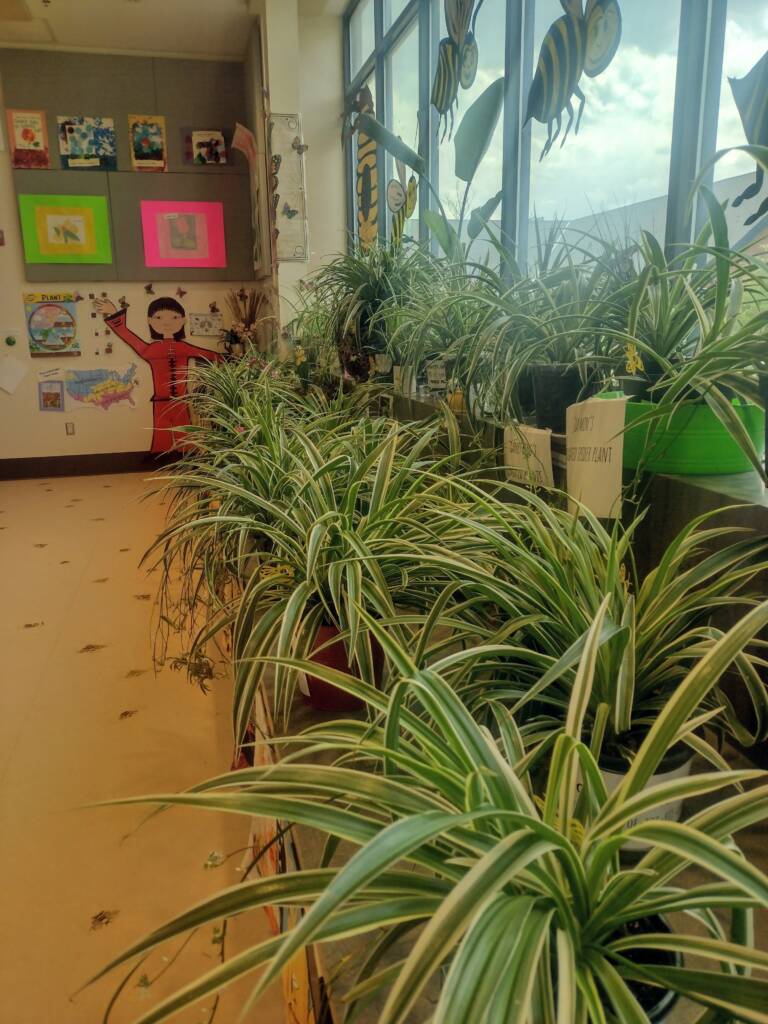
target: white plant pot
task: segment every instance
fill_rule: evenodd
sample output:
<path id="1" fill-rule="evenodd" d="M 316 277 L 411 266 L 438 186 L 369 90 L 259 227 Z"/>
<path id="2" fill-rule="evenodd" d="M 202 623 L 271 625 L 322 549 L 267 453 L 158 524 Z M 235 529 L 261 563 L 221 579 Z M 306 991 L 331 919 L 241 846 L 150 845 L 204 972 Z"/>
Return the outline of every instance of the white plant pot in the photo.
<path id="1" fill-rule="evenodd" d="M 660 820 L 677 822 L 681 819 L 683 800 L 675 800 L 647 812 L 642 813 L 628 822 L 627 827 L 635 825 L 643 821 Z M 690 775 L 693 757 L 672 769 L 654 774 L 648 784 L 650 786 L 685 778 Z M 618 773 L 601 768 L 602 777 L 609 795 L 615 790 L 626 777 L 626 773 Z M 638 840 L 631 840 L 622 848 L 629 851 L 641 852 L 647 849 L 647 844 Z"/>

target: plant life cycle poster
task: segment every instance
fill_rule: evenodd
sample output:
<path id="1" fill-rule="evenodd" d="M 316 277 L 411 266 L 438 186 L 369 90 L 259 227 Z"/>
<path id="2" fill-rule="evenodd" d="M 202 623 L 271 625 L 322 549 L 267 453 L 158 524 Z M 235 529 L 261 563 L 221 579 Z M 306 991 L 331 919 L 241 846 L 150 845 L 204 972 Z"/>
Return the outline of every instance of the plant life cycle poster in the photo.
<path id="1" fill-rule="evenodd" d="M 167 165 L 166 127 L 164 117 L 157 115 L 129 115 L 129 135 L 131 150 L 131 160 L 133 169 L 139 171 L 166 171 Z"/>
<path id="2" fill-rule="evenodd" d="M 51 165 L 46 122 L 45 111 L 8 109 L 6 113 L 12 167 L 20 169 L 49 169 Z"/>
<path id="3" fill-rule="evenodd" d="M 114 122 L 112 118 L 77 116 L 57 116 L 59 149 L 62 167 L 66 169 L 86 169 L 117 170 L 117 149 Z"/>
<path id="4" fill-rule="evenodd" d="M 28 293 L 24 295 L 24 300 L 29 346 L 31 356 L 81 356 L 81 350 L 77 334 L 77 309 L 73 293 L 67 292 L 59 293 Z"/>

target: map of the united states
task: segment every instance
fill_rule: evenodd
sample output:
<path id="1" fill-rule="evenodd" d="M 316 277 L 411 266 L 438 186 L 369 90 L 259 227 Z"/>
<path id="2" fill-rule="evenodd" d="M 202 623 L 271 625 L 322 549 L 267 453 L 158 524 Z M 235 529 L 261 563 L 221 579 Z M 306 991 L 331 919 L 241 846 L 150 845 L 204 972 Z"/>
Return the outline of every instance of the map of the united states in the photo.
<path id="1" fill-rule="evenodd" d="M 117 403 L 127 402 L 134 407 L 133 390 L 137 384 L 136 379 L 137 365 L 133 364 L 125 370 L 112 369 L 66 370 L 63 375 L 67 394 L 74 400 L 83 404 L 99 408 L 105 411 Z"/>

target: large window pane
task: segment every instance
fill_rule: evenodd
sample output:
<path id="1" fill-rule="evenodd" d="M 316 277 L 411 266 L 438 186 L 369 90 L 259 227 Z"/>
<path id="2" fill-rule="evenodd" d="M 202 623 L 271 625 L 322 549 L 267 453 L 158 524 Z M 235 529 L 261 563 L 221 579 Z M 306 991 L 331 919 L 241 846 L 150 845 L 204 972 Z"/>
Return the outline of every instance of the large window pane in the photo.
<path id="1" fill-rule="evenodd" d="M 355 9 L 350 19 L 349 28 L 350 50 L 350 74 L 353 78 L 373 52 L 375 40 L 374 15 L 374 0 L 362 0 Z"/>
<path id="2" fill-rule="evenodd" d="M 478 67 L 474 83 L 467 90 L 458 85 L 457 104 L 454 108 L 454 135 L 466 110 L 493 81 L 504 74 L 506 0 L 486 0 L 479 10 L 475 27 L 475 38 L 478 49 Z M 489 148 L 476 174 L 467 198 L 466 210 L 470 211 L 497 193 L 501 187 L 503 148 L 503 118 L 500 117 Z M 466 186 L 455 174 L 455 150 L 453 141 L 446 133 L 439 147 L 439 191 L 446 213 L 456 227 L 458 224 Z M 443 10 L 441 17 L 441 40 L 448 36 Z M 472 254 L 479 256 L 484 243 L 479 240 Z M 443 136 L 444 123 L 441 119 L 440 138 Z M 450 113 L 447 113 L 448 123 L 450 129 Z M 500 209 L 495 216 L 500 220 Z"/>
<path id="3" fill-rule="evenodd" d="M 385 73 L 388 101 L 388 127 L 414 150 L 418 150 L 419 140 L 418 114 L 419 102 L 419 38 L 418 25 L 414 24 L 392 50 L 386 61 Z M 418 239 L 418 203 L 415 210 L 405 222 L 403 235 Z M 393 177 L 398 178 L 392 157 L 386 156 L 387 184 Z M 391 237 L 392 212 L 388 210 L 388 237 Z M 412 170 L 405 168 L 406 189 Z M 386 197 L 386 190 L 382 190 L 382 198 Z"/>
<path id="4" fill-rule="evenodd" d="M 574 135 L 575 121 L 561 149 L 569 114 L 562 110 L 562 130 L 547 155 L 539 159 L 547 138 L 547 125 L 532 120 L 531 215 L 540 218 L 540 230 L 558 218 L 565 218 L 574 229 L 597 230 L 614 239 L 636 236 L 644 228 L 663 239 L 666 216 L 666 196 L 668 189 L 680 8 L 680 0 L 644 0 L 640 3 L 621 3 L 623 26 L 618 49 L 606 69 L 593 78 L 583 72 L 577 84 L 586 97 L 579 133 Z M 535 0 L 534 73 L 542 43 L 554 22 L 565 15 L 559 0 Z M 574 111 L 578 115 L 578 95 L 571 95 Z M 532 227 L 528 238 L 536 238 Z"/>
<path id="5" fill-rule="evenodd" d="M 407 7 L 410 0 L 383 0 L 384 6 L 384 29 L 385 31 L 394 23 L 405 8 Z"/>
<path id="6" fill-rule="evenodd" d="M 748 0 L 729 0 L 726 27 L 717 142 L 718 149 L 747 144 L 747 139 L 729 79 L 743 79 L 768 51 L 768 6 Z M 715 166 L 716 192 L 720 200 L 729 199 L 732 203 L 755 179 L 755 162 L 745 153 L 734 153 L 722 158 Z M 746 199 L 737 207 L 729 206 L 727 213 L 732 243 L 746 230 L 743 222 L 755 213 L 768 192 L 767 182 L 757 195 Z M 749 100 L 745 95 L 740 104 L 744 109 Z"/>

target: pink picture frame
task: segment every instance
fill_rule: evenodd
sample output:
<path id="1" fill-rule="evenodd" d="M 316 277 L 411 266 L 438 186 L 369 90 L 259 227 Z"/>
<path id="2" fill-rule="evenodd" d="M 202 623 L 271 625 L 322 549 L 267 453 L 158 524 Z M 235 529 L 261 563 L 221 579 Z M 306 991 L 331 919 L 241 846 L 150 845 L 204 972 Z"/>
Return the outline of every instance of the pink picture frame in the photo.
<path id="1" fill-rule="evenodd" d="M 140 204 L 145 262 L 146 267 L 175 267 L 222 268 L 227 266 L 223 211 L 222 202 L 174 201 L 142 200 Z"/>

